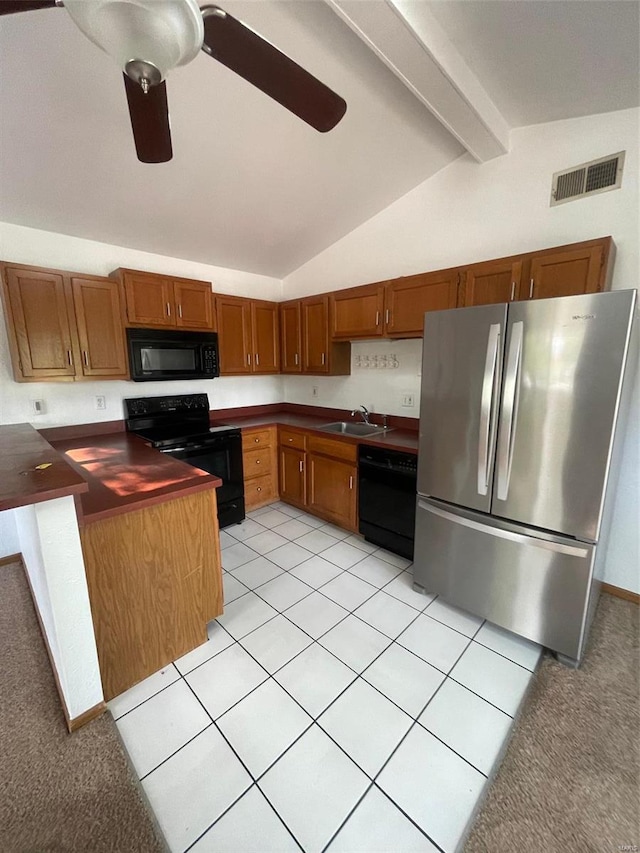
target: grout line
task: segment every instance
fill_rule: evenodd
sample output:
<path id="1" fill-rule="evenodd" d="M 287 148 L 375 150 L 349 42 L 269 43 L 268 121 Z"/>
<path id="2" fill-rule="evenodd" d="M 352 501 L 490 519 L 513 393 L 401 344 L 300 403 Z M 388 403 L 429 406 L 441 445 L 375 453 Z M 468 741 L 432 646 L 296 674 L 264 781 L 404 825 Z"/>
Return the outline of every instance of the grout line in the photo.
<path id="1" fill-rule="evenodd" d="M 210 721 L 206 726 L 182 744 L 169 755 L 167 756 L 155 766 L 141 776 L 138 776 L 139 781 L 142 782 L 190 743 L 214 725 L 213 721 L 207 712 Z"/>
<path id="2" fill-rule="evenodd" d="M 474 642 L 479 645 L 486 649 L 518 666 L 531 674 L 535 674 L 535 669 L 531 669 L 523 664 L 521 664 L 517 661 L 514 660 L 507 655 L 494 649 L 478 640 L 474 638 Z M 537 668 L 538 663 L 535 667 Z M 539 662 L 539 657 L 538 662 Z"/>
<path id="3" fill-rule="evenodd" d="M 116 718 L 115 716 L 113 721 L 117 723 L 123 719 L 132 712 L 172 686 L 178 682 L 181 676 L 180 672 L 177 670 L 172 661 L 172 664 L 178 673 L 178 678 L 160 688 L 150 696 L 143 699 L 137 704 Z M 152 677 L 156 673 L 152 673 L 148 678 Z"/>

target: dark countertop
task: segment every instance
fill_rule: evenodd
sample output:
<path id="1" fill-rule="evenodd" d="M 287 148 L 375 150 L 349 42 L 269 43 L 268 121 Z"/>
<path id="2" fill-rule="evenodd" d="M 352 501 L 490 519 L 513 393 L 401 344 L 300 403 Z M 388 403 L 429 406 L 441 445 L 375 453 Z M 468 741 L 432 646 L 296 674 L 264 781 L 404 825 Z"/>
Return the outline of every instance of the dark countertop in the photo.
<path id="1" fill-rule="evenodd" d="M 71 438 L 51 442 L 53 447 L 65 462 L 86 481 L 85 492 L 76 501 L 80 524 L 88 523 L 152 505 L 220 485 L 222 481 L 217 477 L 164 454 L 148 445 L 143 439 L 124 432 Z"/>
<path id="2" fill-rule="evenodd" d="M 344 420 L 357 422 L 357 420 L 344 415 L 333 417 L 329 414 L 318 415 L 299 414 L 283 411 L 240 417 L 224 417 L 224 423 L 243 428 L 251 428 L 274 425 L 287 426 L 294 428 L 317 430 L 319 435 L 334 439 L 346 441 L 353 444 L 363 444 L 418 454 L 418 431 L 397 428 L 391 428 L 383 435 L 368 437 L 359 437 L 343 435 L 322 431 L 320 427 L 333 422 Z M 218 422 L 217 412 L 210 412 L 212 422 Z"/>
<path id="3" fill-rule="evenodd" d="M 34 427 L 27 423 L 0 426 L 0 511 L 37 503 L 70 495 L 78 495 L 88 490 L 87 482 L 38 432 Z"/>

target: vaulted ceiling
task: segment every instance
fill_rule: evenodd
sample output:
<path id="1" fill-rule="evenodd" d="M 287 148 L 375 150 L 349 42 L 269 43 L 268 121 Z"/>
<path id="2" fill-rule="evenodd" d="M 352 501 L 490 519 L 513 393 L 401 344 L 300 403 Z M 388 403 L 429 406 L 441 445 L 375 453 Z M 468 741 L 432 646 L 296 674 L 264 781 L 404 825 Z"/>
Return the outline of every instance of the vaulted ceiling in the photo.
<path id="1" fill-rule="evenodd" d="M 509 127 L 638 105 L 638 3 L 568 0 L 511 2 L 439 0 L 306 0 L 302 2 L 228 0 L 224 7 L 263 35 L 347 100 L 347 116 L 333 131 L 321 135 L 202 52 L 191 64 L 170 73 L 167 84 L 174 150 L 174 160 L 165 164 L 142 164 L 135 157 L 121 74 L 115 64 L 80 33 L 64 10 L 55 9 L 8 16 L 0 19 L 0 220 L 232 268 L 282 277 L 470 149 L 478 160 L 507 155 Z M 496 148 L 478 156 L 472 136 L 488 130 Z M 391 44 L 383 17 L 391 12 L 400 24 Z M 402 59 L 414 53 L 410 69 L 402 69 Z M 438 93 L 429 92 L 436 77 Z"/>

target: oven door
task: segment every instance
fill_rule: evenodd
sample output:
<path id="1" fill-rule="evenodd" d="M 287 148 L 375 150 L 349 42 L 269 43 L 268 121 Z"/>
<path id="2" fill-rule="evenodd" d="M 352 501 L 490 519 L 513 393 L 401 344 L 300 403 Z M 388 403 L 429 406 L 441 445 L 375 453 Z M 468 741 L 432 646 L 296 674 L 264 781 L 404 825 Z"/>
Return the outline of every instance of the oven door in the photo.
<path id="1" fill-rule="evenodd" d="M 221 435 L 196 443 L 187 443 L 179 447 L 164 449 L 160 451 L 202 470 L 217 476 L 222 480 L 222 484 L 216 491 L 219 509 L 222 505 L 243 500 L 244 494 L 242 451 L 241 436 L 239 431 L 228 435 Z"/>

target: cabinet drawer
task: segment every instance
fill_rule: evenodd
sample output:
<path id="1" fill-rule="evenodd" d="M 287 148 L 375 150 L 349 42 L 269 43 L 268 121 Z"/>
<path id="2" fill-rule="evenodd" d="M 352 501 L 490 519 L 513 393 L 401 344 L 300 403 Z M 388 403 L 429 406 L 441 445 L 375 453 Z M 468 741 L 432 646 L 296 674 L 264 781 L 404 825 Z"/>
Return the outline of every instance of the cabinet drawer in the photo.
<path id="1" fill-rule="evenodd" d="M 309 451 L 349 461 L 355 462 L 357 457 L 357 445 L 351 443 L 335 440 L 314 435 L 308 436 L 307 448 Z"/>
<path id="2" fill-rule="evenodd" d="M 281 446 L 292 447 L 301 450 L 305 450 L 307 437 L 304 433 L 289 431 L 291 430 L 281 429 L 279 433 L 279 442 Z"/>
<path id="3" fill-rule="evenodd" d="M 243 457 L 244 479 L 249 480 L 259 476 L 267 475 L 272 473 L 272 456 L 273 450 L 269 447 L 265 447 L 254 450 L 249 450 L 245 451 Z"/>
<path id="4" fill-rule="evenodd" d="M 270 473 L 269 475 L 253 478 L 245 483 L 245 506 L 248 511 L 258 505 L 271 502 L 277 498 L 277 493 L 275 479 Z"/>
<path id="5" fill-rule="evenodd" d="M 273 442 L 275 430 L 269 429 L 248 431 L 242 430 L 242 442 L 243 450 L 247 451 L 253 448 L 272 445 Z"/>

